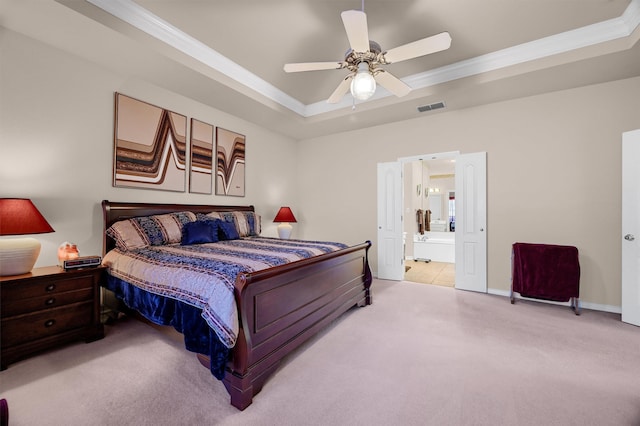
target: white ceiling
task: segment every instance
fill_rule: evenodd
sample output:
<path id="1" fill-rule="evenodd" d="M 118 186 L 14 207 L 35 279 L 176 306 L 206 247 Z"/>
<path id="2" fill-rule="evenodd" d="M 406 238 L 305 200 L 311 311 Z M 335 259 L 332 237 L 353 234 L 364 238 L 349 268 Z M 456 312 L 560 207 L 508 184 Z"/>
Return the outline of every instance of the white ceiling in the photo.
<path id="1" fill-rule="evenodd" d="M 307 138 L 417 117 L 419 105 L 443 101 L 447 108 L 421 114 L 433 114 L 486 103 L 640 75 L 640 0 L 366 0 L 363 5 L 368 18 L 369 36 L 385 50 L 448 30 L 453 40 L 449 50 L 387 66 L 388 70 L 414 89 L 407 97 L 397 98 L 379 88 L 373 99 L 357 103 L 354 110 L 350 94 L 337 106 L 325 102 L 347 71 L 334 70 L 287 74 L 281 67 L 289 62 L 341 61 L 349 46 L 340 16 L 341 11 L 362 8 L 362 0 L 135 0 L 0 0 L 1 25 L 115 69 L 119 68 L 162 87 L 295 138 Z"/>

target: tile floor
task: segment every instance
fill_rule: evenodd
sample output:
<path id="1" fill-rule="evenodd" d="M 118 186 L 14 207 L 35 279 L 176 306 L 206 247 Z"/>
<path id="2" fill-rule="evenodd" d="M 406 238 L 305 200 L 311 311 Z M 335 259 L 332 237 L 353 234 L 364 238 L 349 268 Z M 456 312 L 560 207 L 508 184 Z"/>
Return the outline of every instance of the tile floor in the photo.
<path id="1" fill-rule="evenodd" d="M 404 280 L 413 282 L 438 285 L 451 287 L 455 286 L 455 263 L 430 262 L 407 260 L 404 266 L 410 268 L 405 272 L 405 276 Z"/>

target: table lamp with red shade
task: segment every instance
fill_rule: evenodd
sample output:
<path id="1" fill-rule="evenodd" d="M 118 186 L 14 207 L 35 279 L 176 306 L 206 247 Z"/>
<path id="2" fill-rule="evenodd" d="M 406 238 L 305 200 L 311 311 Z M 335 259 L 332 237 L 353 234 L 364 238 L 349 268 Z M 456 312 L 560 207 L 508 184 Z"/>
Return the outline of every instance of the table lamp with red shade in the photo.
<path id="1" fill-rule="evenodd" d="M 290 208 L 285 206 L 280 208 L 276 216 L 273 221 L 277 223 L 279 222 L 278 228 L 278 232 L 279 238 L 284 239 L 289 239 L 291 235 L 292 229 L 291 223 L 296 223 L 297 221 L 294 216 Z"/>

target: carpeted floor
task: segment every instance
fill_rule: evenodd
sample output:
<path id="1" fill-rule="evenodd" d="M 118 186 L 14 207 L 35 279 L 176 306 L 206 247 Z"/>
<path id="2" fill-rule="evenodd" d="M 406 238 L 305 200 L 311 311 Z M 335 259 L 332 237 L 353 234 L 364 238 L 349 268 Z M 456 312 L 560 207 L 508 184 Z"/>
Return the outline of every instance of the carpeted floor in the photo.
<path id="1" fill-rule="evenodd" d="M 407 260 L 405 263 L 405 281 L 451 287 L 455 287 L 455 264 L 451 263 L 435 262 L 430 262 Z"/>
<path id="2" fill-rule="evenodd" d="M 351 310 L 285 360 L 244 412 L 231 407 L 224 386 L 199 364 L 194 355 L 184 350 L 182 341 L 166 327 L 162 331 L 130 318 L 106 327 L 106 337 L 98 342 L 73 344 L 16 363 L 0 373 L 0 396 L 9 401 L 11 426 L 36 425 L 252 425 L 462 425 L 492 426 L 577 425 L 640 425 L 640 328 L 622 323 L 619 315 L 586 310 L 578 317 L 566 307 L 526 301 L 511 305 L 508 298 L 429 285 L 373 280 L 373 305 Z"/>

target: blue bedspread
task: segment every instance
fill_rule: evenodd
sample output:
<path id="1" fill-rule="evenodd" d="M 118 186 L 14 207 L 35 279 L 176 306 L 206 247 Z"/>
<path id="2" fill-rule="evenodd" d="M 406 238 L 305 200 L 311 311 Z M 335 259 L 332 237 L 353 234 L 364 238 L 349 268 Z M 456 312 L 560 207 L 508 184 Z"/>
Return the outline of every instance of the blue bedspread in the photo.
<path id="1" fill-rule="evenodd" d="M 172 326 L 184 336 L 185 348 L 191 352 L 203 354 L 210 357 L 210 369 L 212 374 L 220 380 L 224 377 L 226 364 L 229 359 L 230 348 L 223 345 L 217 335 L 209 326 L 202 316 L 202 310 L 180 301 L 148 292 L 124 281 L 109 275 L 105 287 L 114 292 L 117 297 L 124 302 L 127 307 L 136 311 L 155 324 Z"/>
<path id="2" fill-rule="evenodd" d="M 261 237 L 248 237 L 243 239 L 185 246 L 177 244 L 153 246 L 127 251 L 115 249 L 106 254 L 103 260 L 110 276 L 108 287 L 131 308 L 140 312 L 153 322 L 165 325 L 172 325 L 185 336 L 185 346 L 190 350 L 214 356 L 222 349 L 223 357 L 235 344 L 239 328 L 239 323 L 234 295 L 234 281 L 240 272 L 253 272 L 338 250 L 348 246 L 341 243 L 277 239 Z M 212 358 L 212 372 L 219 378 L 214 369 Z M 207 326 L 208 330 L 203 330 L 203 324 Z"/>

